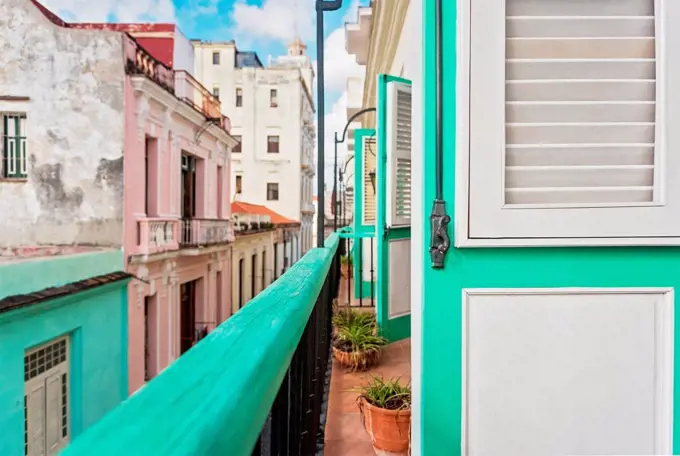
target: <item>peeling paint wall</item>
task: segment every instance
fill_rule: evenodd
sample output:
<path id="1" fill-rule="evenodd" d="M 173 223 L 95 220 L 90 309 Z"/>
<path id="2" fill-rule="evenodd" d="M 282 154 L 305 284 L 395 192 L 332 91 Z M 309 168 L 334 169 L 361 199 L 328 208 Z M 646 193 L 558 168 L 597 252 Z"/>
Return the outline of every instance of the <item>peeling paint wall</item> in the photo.
<path id="1" fill-rule="evenodd" d="M 123 233 L 123 183 L 124 71 L 122 55 L 122 34 L 115 32 L 96 30 L 79 30 L 60 27 L 54 24 L 28 0 L 0 0 L 0 112 L 21 112 L 27 115 L 27 148 L 28 178 L 21 182 L 0 179 L 0 246 L 74 244 L 121 246 Z"/>

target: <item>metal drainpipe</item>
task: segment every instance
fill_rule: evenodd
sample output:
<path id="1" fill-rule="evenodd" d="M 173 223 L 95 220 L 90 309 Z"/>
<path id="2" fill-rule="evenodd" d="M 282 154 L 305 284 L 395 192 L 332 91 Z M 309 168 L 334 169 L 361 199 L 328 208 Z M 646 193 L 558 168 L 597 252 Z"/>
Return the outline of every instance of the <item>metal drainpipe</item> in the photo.
<path id="1" fill-rule="evenodd" d="M 448 226 L 450 219 L 446 212 L 446 206 L 443 196 L 443 101 L 442 97 L 443 89 L 443 53 L 442 0 L 435 0 L 435 26 L 436 90 L 436 173 L 436 194 L 430 217 L 431 238 L 430 247 L 431 264 L 434 269 L 444 269 L 444 258 L 450 247 L 450 239 L 448 233 Z"/>

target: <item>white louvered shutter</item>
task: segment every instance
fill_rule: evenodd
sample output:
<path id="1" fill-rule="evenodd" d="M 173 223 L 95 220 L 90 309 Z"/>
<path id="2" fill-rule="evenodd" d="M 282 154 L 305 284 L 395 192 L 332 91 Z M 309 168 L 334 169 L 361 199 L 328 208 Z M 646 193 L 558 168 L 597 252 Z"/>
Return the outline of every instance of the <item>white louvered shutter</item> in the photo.
<path id="1" fill-rule="evenodd" d="M 27 451 L 28 456 L 45 456 L 45 389 L 44 382 L 33 386 L 27 394 L 26 403 L 26 421 L 27 443 L 28 446 Z"/>
<path id="2" fill-rule="evenodd" d="M 470 45 L 470 209 L 469 233 L 471 238 L 578 238 L 665 237 L 680 236 L 680 176 L 668 174 L 680 172 L 680 137 L 673 121 L 680 118 L 671 107 L 680 101 L 680 60 L 666 43 L 679 42 L 678 28 L 658 26 L 680 20 L 679 2 L 663 2 L 664 9 L 657 11 L 653 0 L 480 0 L 471 3 Z"/>
<path id="3" fill-rule="evenodd" d="M 46 406 L 45 413 L 46 425 L 45 429 L 46 441 L 46 445 L 48 453 L 53 454 L 60 447 L 62 440 L 62 390 L 61 373 L 57 372 L 47 377 L 45 382 L 46 386 Z"/>
<path id="4" fill-rule="evenodd" d="M 363 156 L 362 167 L 363 197 L 363 209 L 362 213 L 363 217 L 362 222 L 363 225 L 374 225 L 376 220 L 376 195 L 370 177 L 370 173 L 376 170 L 376 159 L 377 149 L 375 136 L 365 136 L 362 141 Z"/>
<path id="5" fill-rule="evenodd" d="M 387 169 L 386 222 L 388 227 L 399 227 L 410 226 L 411 222 L 411 140 L 412 118 L 412 105 L 411 86 L 407 84 L 398 82 L 390 82 L 388 88 L 386 131 L 387 139 L 386 143 Z"/>

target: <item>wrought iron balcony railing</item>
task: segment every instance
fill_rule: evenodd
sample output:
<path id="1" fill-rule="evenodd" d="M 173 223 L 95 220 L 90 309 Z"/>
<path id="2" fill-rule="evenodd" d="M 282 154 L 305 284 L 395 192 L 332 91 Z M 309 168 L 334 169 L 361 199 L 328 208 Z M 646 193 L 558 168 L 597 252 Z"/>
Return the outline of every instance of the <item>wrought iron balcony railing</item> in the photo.
<path id="1" fill-rule="evenodd" d="M 210 333 L 139 391 L 84 432 L 62 452 L 61 456 L 87 456 L 96 454 L 193 455 L 216 455 L 245 456 L 266 454 L 277 455 L 314 455 L 324 442 L 325 408 L 330 379 L 331 317 L 333 300 L 337 297 L 340 272 L 339 237 L 332 233 L 324 248 L 311 249 L 305 256 L 237 313 Z"/>
<path id="2" fill-rule="evenodd" d="M 232 220 L 222 219 L 195 219 L 184 219 L 181 221 L 182 225 L 180 243 L 181 247 L 198 247 L 234 242 L 234 229 Z"/>

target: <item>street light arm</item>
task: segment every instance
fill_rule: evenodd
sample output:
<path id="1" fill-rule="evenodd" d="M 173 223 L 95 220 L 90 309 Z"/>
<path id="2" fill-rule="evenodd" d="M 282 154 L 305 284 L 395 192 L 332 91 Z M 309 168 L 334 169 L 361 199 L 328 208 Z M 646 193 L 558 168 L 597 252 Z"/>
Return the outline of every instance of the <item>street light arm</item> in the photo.
<path id="1" fill-rule="evenodd" d="M 317 11 L 336 11 L 342 7 L 342 0 L 316 0 L 316 7 Z"/>
<path id="2" fill-rule="evenodd" d="M 348 119 L 348 120 L 344 128 L 341 140 L 338 141 L 336 137 L 336 141 L 340 143 L 344 143 L 349 125 L 357 118 L 366 113 L 371 112 L 375 112 L 377 108 L 373 107 L 369 107 L 362 110 L 356 113 Z"/>
<path id="3" fill-rule="evenodd" d="M 354 159 L 354 155 L 353 155 L 349 157 L 345 163 L 344 167 L 343 168 L 342 174 L 346 174 L 347 168 L 347 167 L 352 160 Z"/>

